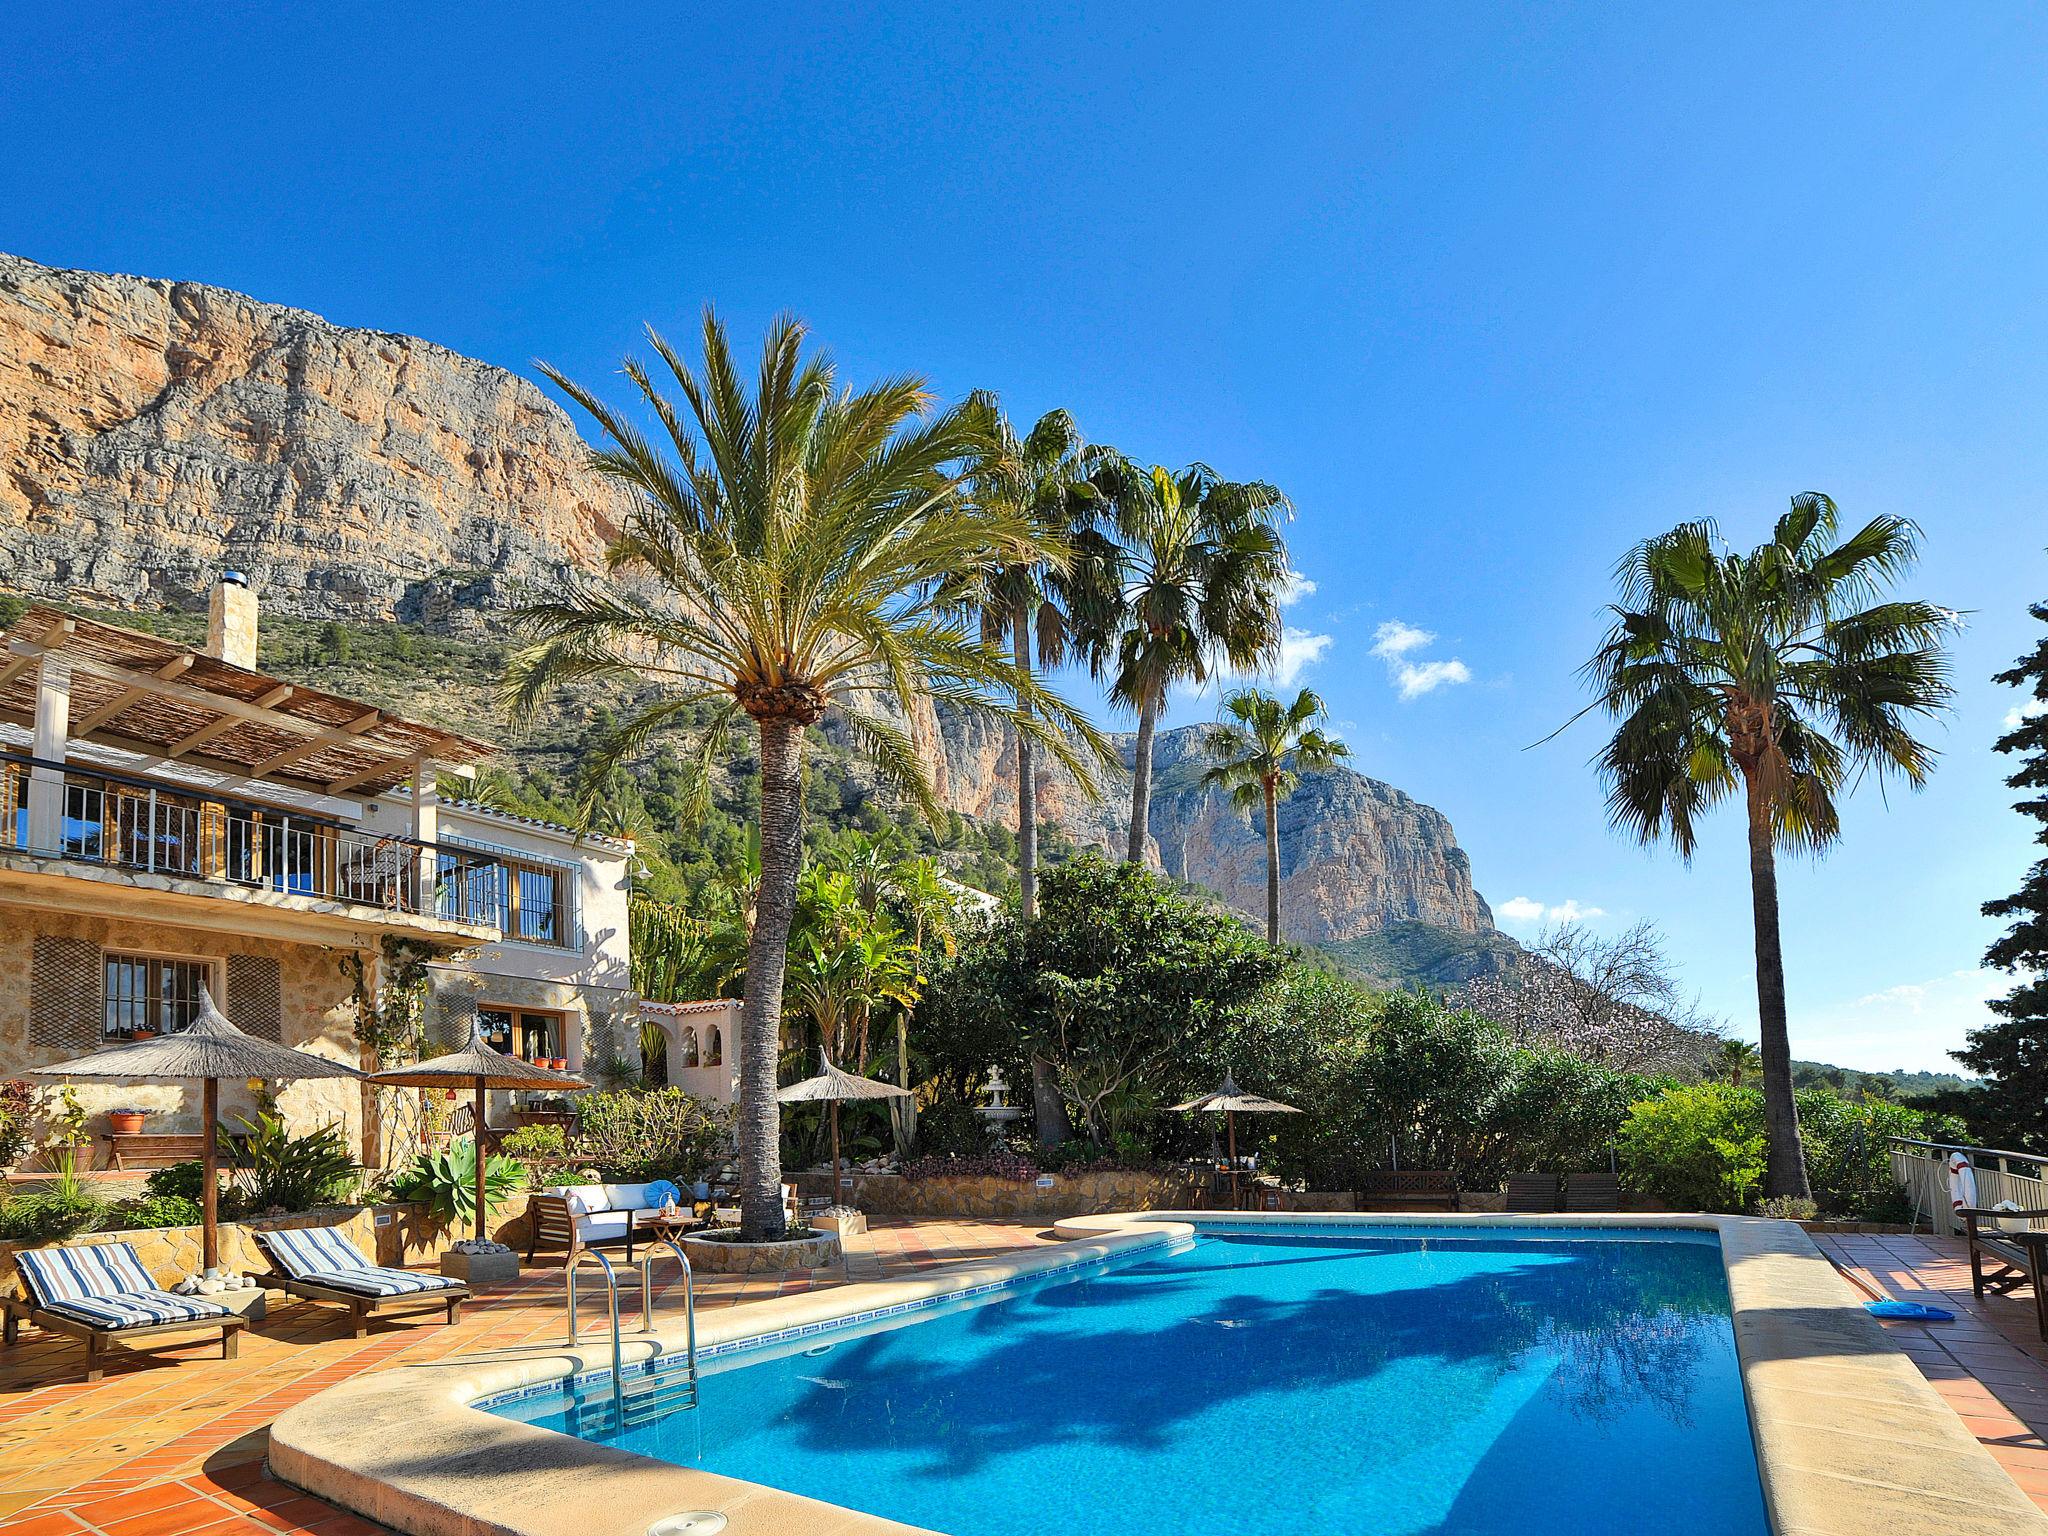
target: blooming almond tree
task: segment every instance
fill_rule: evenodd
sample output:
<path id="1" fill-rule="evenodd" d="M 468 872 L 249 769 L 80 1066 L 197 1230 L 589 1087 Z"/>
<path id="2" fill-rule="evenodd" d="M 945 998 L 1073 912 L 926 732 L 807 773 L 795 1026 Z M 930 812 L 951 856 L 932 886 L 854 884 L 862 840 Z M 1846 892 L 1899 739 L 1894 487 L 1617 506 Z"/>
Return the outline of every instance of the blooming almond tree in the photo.
<path id="1" fill-rule="evenodd" d="M 730 731 L 744 719 L 756 737 L 760 776 L 760 882 L 747 950 L 738 1134 L 743 1238 L 764 1241 L 782 1229 L 776 1071 L 787 953 L 801 857 L 801 762 L 805 731 L 834 706 L 880 775 L 934 817 L 939 813 L 917 752 L 900 724 L 922 698 L 1008 721 L 1086 782 L 1106 742 L 1080 713 L 942 610 L 935 595 L 944 584 L 1029 547 L 1033 533 L 1025 520 L 962 496 L 960 467 L 987 444 L 987 413 L 963 406 L 939 411 L 921 380 L 892 378 L 863 389 L 841 389 L 829 362 L 804 352 L 805 328 L 785 317 L 770 329 L 751 391 L 737 372 L 724 328 L 707 311 L 698 369 L 649 334 L 681 400 L 664 395 L 636 360 L 624 369 L 666 442 L 658 448 L 626 415 L 548 368 L 545 374 L 596 420 L 609 444 L 593 453 L 592 466 L 631 489 L 636 506 L 607 557 L 619 583 L 581 586 L 522 610 L 535 641 L 514 656 L 506 683 L 511 703 L 529 713 L 555 683 L 590 677 L 629 678 L 655 687 L 586 767 L 586 784 L 709 701 L 717 707 L 693 757 L 700 784 Z"/>

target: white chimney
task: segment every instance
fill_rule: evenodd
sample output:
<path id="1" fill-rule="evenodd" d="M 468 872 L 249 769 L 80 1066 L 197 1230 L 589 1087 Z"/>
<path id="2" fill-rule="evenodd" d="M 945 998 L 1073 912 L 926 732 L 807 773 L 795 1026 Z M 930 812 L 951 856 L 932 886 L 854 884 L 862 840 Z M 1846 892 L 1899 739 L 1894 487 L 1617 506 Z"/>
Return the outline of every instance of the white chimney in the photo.
<path id="1" fill-rule="evenodd" d="M 206 651 L 208 655 L 238 667 L 253 670 L 257 664 L 258 624 L 258 601 L 244 574 L 236 570 L 225 570 L 213 587 L 210 598 Z"/>

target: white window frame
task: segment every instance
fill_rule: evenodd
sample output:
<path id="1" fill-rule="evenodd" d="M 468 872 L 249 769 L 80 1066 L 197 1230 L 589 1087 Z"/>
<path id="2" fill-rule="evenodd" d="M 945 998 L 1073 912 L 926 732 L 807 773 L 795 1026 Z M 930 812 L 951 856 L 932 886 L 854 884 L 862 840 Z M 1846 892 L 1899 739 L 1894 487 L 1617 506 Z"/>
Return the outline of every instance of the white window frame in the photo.
<path id="1" fill-rule="evenodd" d="M 201 985 L 213 996 L 219 997 L 223 991 L 222 962 L 219 957 L 103 944 L 100 950 L 100 979 L 101 1002 L 100 1038 L 103 1043 L 133 1041 L 136 1037 L 133 1032 L 121 1033 L 111 1027 L 111 1011 L 115 1000 L 108 986 L 108 971 L 112 963 L 174 964 L 191 965 L 199 968 Z M 148 999 L 146 995 L 142 1000 L 146 1008 Z"/>

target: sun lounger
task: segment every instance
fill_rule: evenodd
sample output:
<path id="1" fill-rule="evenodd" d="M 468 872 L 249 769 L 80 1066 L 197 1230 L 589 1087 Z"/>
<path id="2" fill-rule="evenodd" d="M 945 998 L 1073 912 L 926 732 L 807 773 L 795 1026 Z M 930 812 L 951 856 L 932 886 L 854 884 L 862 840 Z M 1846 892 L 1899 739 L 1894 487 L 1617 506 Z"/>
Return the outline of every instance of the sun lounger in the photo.
<path id="1" fill-rule="evenodd" d="M 167 1334 L 220 1331 L 224 1358 L 234 1359 L 246 1318 L 202 1297 L 176 1295 L 158 1287 L 129 1243 L 114 1242 L 65 1248 L 20 1251 L 14 1256 L 26 1297 L 5 1300 L 4 1340 L 11 1345 L 18 1339 L 20 1321 L 26 1319 L 47 1330 L 83 1340 L 86 1345 L 86 1381 L 99 1381 L 103 1373 L 103 1354 L 108 1343 L 118 1338 L 123 1344 Z"/>
<path id="2" fill-rule="evenodd" d="M 392 1312 L 415 1312 L 445 1309 L 445 1322 L 453 1324 L 470 1292 L 466 1285 L 452 1277 L 373 1265 L 341 1232 L 328 1226 L 293 1229 L 257 1229 L 256 1239 L 273 1266 L 272 1272 L 249 1277 L 257 1283 L 308 1300 L 348 1307 L 352 1336 L 366 1337 L 370 1318 Z"/>
<path id="3" fill-rule="evenodd" d="M 1559 1180 L 1555 1174 L 1531 1173 L 1512 1173 L 1507 1178 L 1505 1210 L 1511 1213 L 1554 1213 L 1564 1208 Z"/>
<path id="4" fill-rule="evenodd" d="M 1567 1212 L 1584 1213 L 1615 1212 L 1621 1210 L 1621 1194 L 1618 1177 L 1611 1173 L 1583 1172 L 1566 1174 L 1564 1208 Z"/>
<path id="5" fill-rule="evenodd" d="M 2041 1337 L 2048 1340 L 2048 1231 L 2003 1228 L 2004 1221 L 2021 1222 L 2048 1217 L 2048 1209 L 2005 1211 L 1966 1207 L 1958 1211 L 1965 1221 L 1974 1294 L 1981 1298 L 1987 1289 L 2003 1295 L 2030 1283 L 2033 1290 L 2037 1323 Z M 1988 1258 L 1993 1267 L 1987 1274 L 1985 1262 Z"/>

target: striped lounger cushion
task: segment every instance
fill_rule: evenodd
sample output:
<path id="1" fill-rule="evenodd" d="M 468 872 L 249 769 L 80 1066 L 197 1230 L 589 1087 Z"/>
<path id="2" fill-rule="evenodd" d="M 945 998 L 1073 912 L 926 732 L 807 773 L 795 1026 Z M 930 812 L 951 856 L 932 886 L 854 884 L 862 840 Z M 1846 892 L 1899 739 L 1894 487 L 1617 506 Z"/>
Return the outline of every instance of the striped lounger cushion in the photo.
<path id="1" fill-rule="evenodd" d="M 227 1316 L 227 1308 L 199 1298 L 180 1296 L 161 1290 L 141 1265 L 133 1247 L 123 1242 L 69 1248 L 25 1251 L 16 1255 L 18 1269 L 43 1310 L 102 1328 L 119 1329 Z"/>
<path id="2" fill-rule="evenodd" d="M 430 1292 L 454 1288 L 461 1283 L 449 1277 L 374 1266 L 337 1229 L 325 1227 L 266 1230 L 257 1233 L 260 1242 L 286 1274 L 297 1280 L 372 1297 Z"/>

